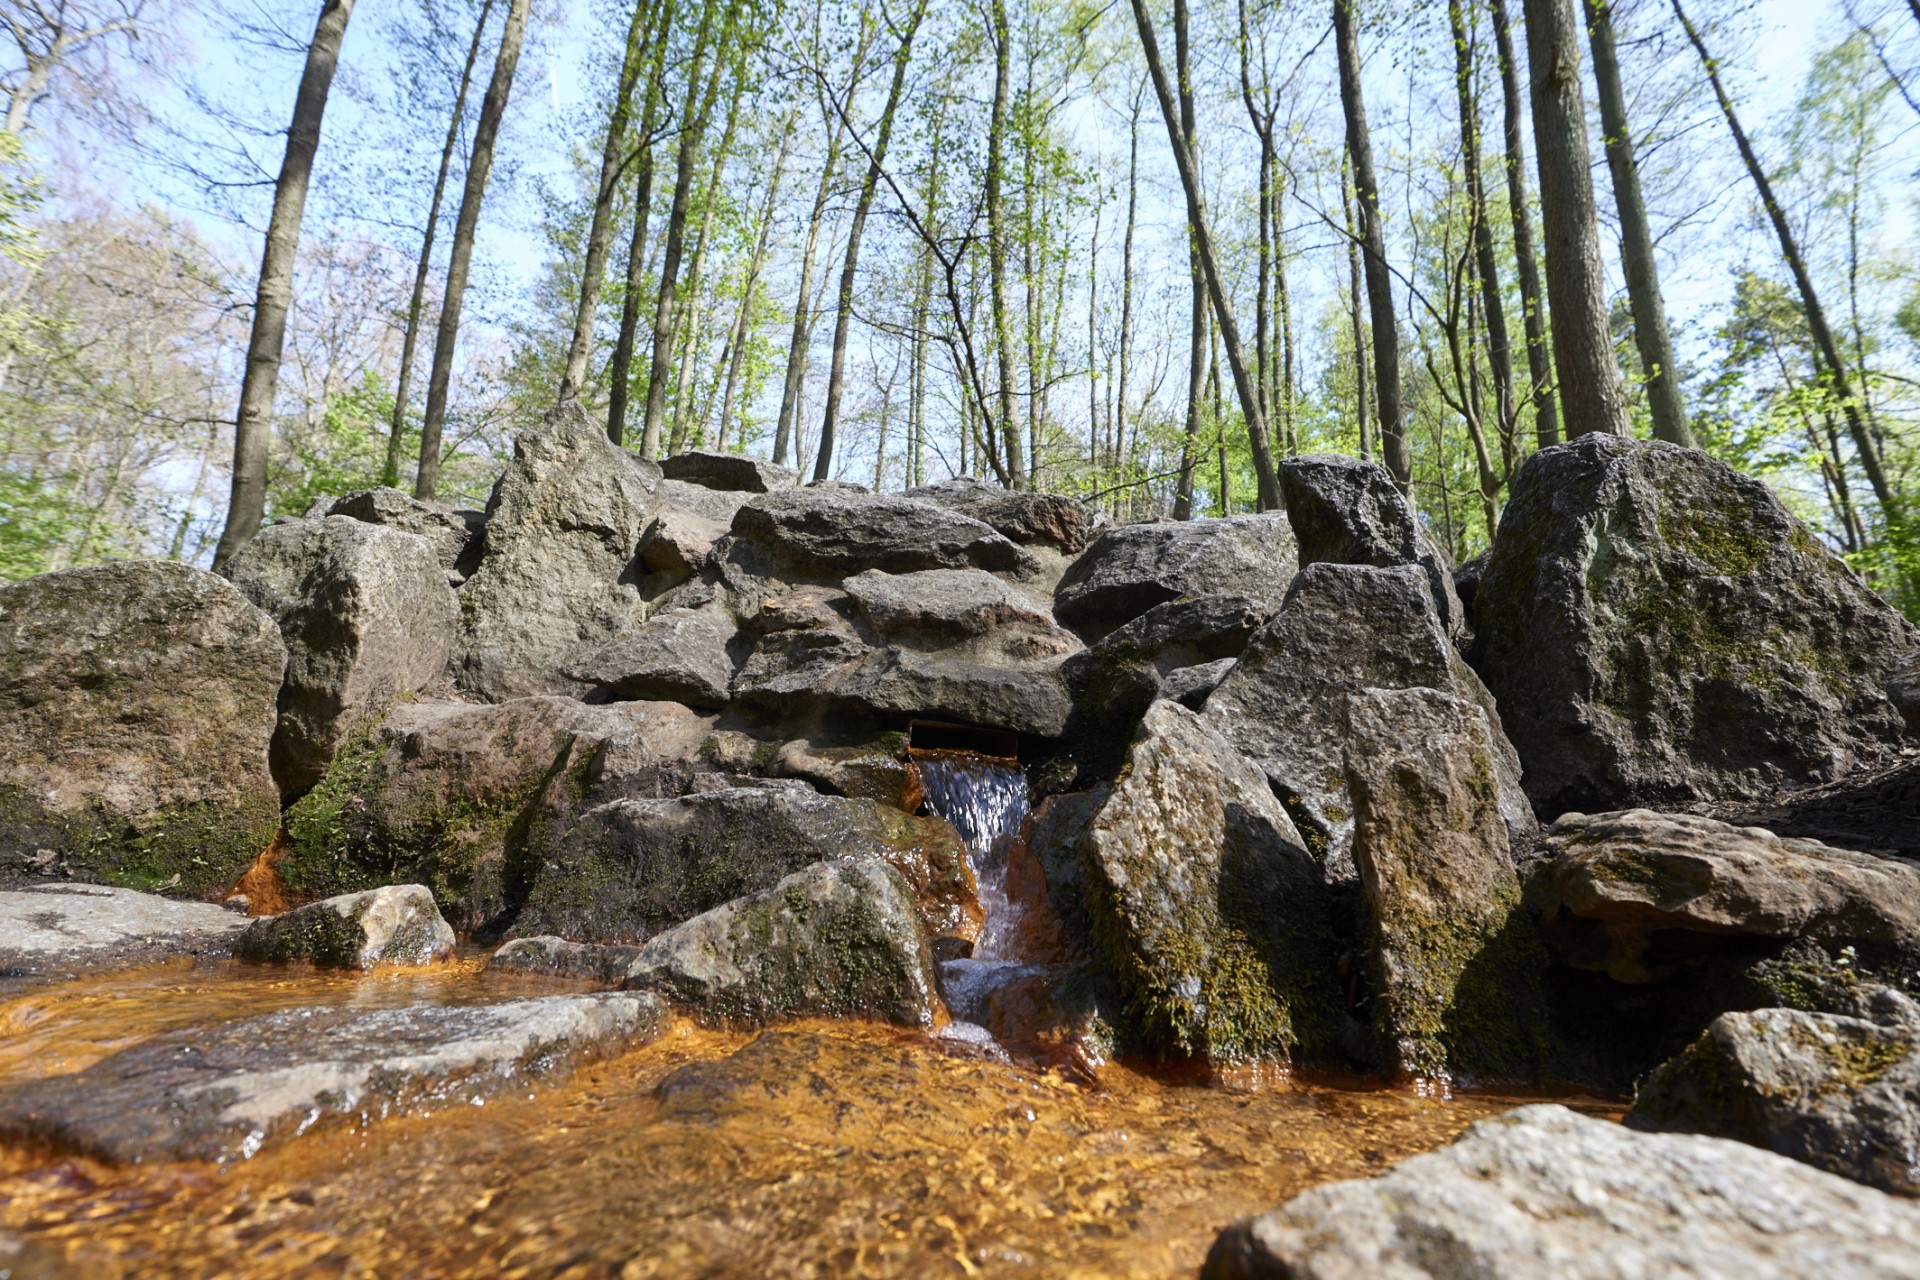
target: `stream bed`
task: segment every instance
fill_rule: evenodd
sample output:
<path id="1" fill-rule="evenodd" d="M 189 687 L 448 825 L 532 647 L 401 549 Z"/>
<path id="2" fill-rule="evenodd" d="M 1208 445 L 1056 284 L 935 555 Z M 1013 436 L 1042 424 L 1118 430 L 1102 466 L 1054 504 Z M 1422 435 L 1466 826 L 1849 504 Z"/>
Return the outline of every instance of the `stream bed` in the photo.
<path id="1" fill-rule="evenodd" d="M 1192 1275 L 1220 1227 L 1322 1181 L 1372 1175 L 1406 1156 L 1445 1144 L 1470 1123 L 1531 1099 L 1469 1092 L 1443 1098 L 1355 1081 L 1276 1081 L 1238 1092 L 1112 1064 L 1091 1077 L 976 1057 L 929 1037 L 862 1023 L 807 1021 L 746 1035 L 709 1031 L 678 1018 L 663 1038 L 521 1095 L 301 1137 L 224 1169 L 192 1163 L 119 1170 L 82 1160 L 0 1148 L 0 1272 L 28 1276 L 432 1276 L 620 1277 L 1009 1275 L 1151 1277 Z M 0 1084 L 69 1072 L 165 1030 L 297 1006 L 483 1002 L 576 988 L 486 970 L 473 953 L 428 969 L 353 975 L 187 961 L 65 982 L 0 999 Z M 1613 1103 L 1560 1098 L 1595 1114 L 1618 1114 Z"/>

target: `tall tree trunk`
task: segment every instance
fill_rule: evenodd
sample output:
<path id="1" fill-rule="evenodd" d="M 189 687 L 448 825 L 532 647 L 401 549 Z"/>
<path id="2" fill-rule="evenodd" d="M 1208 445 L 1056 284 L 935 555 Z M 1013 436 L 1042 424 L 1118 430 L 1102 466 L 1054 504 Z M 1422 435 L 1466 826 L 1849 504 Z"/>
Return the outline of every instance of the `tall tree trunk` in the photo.
<path id="1" fill-rule="evenodd" d="M 1355 405 L 1360 454 L 1363 459 L 1371 460 L 1374 452 L 1370 408 L 1368 363 L 1369 355 L 1363 308 L 1364 286 L 1359 246 L 1360 234 L 1352 203 L 1352 190 L 1348 166 L 1343 166 L 1342 187 L 1348 255 L 1349 315 L 1354 355 Z"/>
<path id="2" fill-rule="evenodd" d="M 1584 0 L 1607 158 L 1621 229 L 1620 253 L 1634 324 L 1635 344 L 1641 359 L 1655 438 L 1690 447 L 1697 446 L 1682 399 L 1654 253 L 1654 246 L 1639 179 L 1612 28 L 1610 0 Z"/>
<path id="3" fill-rule="evenodd" d="M 1548 303 L 1551 311 L 1554 360 L 1569 438 L 1591 433 L 1628 434 L 1624 388 L 1611 340 L 1607 294 L 1601 261 L 1580 72 L 1579 26 L 1570 0 L 1523 0 L 1529 51 L 1531 101 L 1540 185 Z"/>
<path id="4" fill-rule="evenodd" d="M 1280 510 L 1283 506 L 1269 445 L 1270 440 L 1257 389 L 1249 371 L 1239 331 L 1213 241 L 1202 188 L 1188 139 L 1179 125 L 1176 98 L 1161 58 L 1147 0 L 1130 0 L 1143 51 L 1161 108 L 1187 204 L 1188 220 L 1198 247 L 1217 324 L 1223 341 L 1248 433 L 1250 451 L 1258 478 L 1260 510 Z"/>
<path id="5" fill-rule="evenodd" d="M 673 0 L 668 0 L 661 7 L 653 41 L 653 64 L 649 71 L 639 137 L 633 217 L 627 255 L 620 325 L 609 369 L 608 438 L 616 445 L 623 445 L 631 388 L 632 357 L 636 348 L 642 290 L 647 259 L 647 242 L 654 183 L 653 137 L 665 89 L 665 55 L 675 11 Z"/>
<path id="6" fill-rule="evenodd" d="M 681 120 L 674 193 L 669 211 L 655 312 L 650 370 L 640 455 L 650 460 L 659 454 L 666 405 L 668 374 L 672 365 L 679 269 L 684 252 L 686 225 L 698 155 L 722 77 L 722 56 L 714 56 L 711 73 L 706 66 L 716 0 L 705 0 L 687 74 L 684 109 Z M 732 8 L 722 20 L 723 28 L 732 24 Z"/>
<path id="7" fill-rule="evenodd" d="M 1706 71 L 1723 115 L 1757 191 L 1799 292 L 1810 332 L 1843 413 L 1863 470 L 1889 524 L 1904 525 L 1904 505 L 1889 482 L 1871 423 L 1856 392 L 1794 234 L 1763 167 L 1739 121 L 1735 108 L 1718 74 L 1718 67 L 1678 0 L 1673 0 L 1673 9 Z"/>
<path id="8" fill-rule="evenodd" d="M 1503 459 L 1509 474 L 1513 465 L 1517 411 L 1510 345 L 1499 278 L 1492 224 L 1487 212 L 1480 144 L 1480 121 L 1474 73 L 1474 48 L 1461 0 L 1449 0 L 1449 15 L 1456 56 L 1456 85 L 1460 117 L 1464 174 L 1474 238 L 1476 270 L 1488 342 L 1488 361 L 1494 381 Z"/>
<path id="9" fill-rule="evenodd" d="M 1527 165 L 1524 144 L 1526 117 L 1511 33 L 1507 0 L 1490 0 L 1502 84 L 1504 161 L 1518 283 L 1522 302 L 1530 387 L 1529 400 L 1534 410 L 1536 442 L 1542 448 L 1560 441 L 1560 428 L 1546 326 L 1546 313 L 1533 239 L 1531 207 L 1526 183 Z"/>
<path id="10" fill-rule="evenodd" d="M 433 186 L 407 314 L 382 482 L 389 487 L 398 484 L 404 440 L 404 432 L 424 298 L 450 164 L 456 151 L 468 91 L 493 0 L 484 0 L 466 55 Z"/>
<path id="11" fill-rule="evenodd" d="M 1087 361 L 1089 397 L 1088 450 L 1089 468 L 1097 468 L 1099 460 L 1099 443 L 1101 434 L 1098 355 L 1097 351 L 1098 259 L 1100 225 L 1104 209 L 1104 199 L 1096 195 L 1095 218 L 1088 250 L 1087 275 L 1088 297 L 1087 320 Z"/>
<path id="12" fill-rule="evenodd" d="M 1005 152 L 1009 91 L 1011 35 L 1005 0 L 992 0 L 990 38 L 994 47 L 995 69 L 989 128 L 985 194 L 988 222 L 988 251 L 991 280 L 991 308 L 997 359 L 998 408 L 1009 488 L 1020 489 L 1026 486 L 1023 447 L 1014 406 L 1014 346 L 1008 315 L 1007 255 L 1008 251 L 1004 192 Z"/>
<path id="13" fill-rule="evenodd" d="M 309 47 L 296 99 L 264 245 L 236 423 L 231 490 L 225 526 L 214 556 L 214 568 L 222 568 L 259 530 L 265 514 L 267 459 L 272 430 L 272 417 L 306 197 L 326 103 L 353 0 L 324 0 Z"/>
<path id="14" fill-rule="evenodd" d="M 746 345 L 759 278 L 764 267 L 785 170 L 798 118 L 797 113 L 789 112 L 780 129 L 781 138 L 760 219 L 754 246 L 745 275 L 729 343 L 731 352 L 722 400 L 721 418 L 715 448 L 724 453 L 728 439 L 738 386 L 743 368 Z"/>
<path id="15" fill-rule="evenodd" d="M 843 121 L 835 114 L 824 163 L 816 191 L 802 253 L 799 289 L 796 300 L 783 388 L 782 404 L 777 420 L 773 459 L 778 466 L 788 463 L 794 423 L 797 415 L 813 318 L 809 308 L 819 237 L 838 162 L 843 133 Z"/>
<path id="16" fill-rule="evenodd" d="M 904 91 L 914 35 L 926 9 L 926 0 L 919 0 L 901 34 L 888 96 L 880 119 L 874 144 L 868 150 L 869 161 L 854 209 L 845 250 L 837 302 L 828 389 L 814 480 L 826 480 L 830 475 L 844 385 L 845 360 L 853 310 L 853 297 L 864 227 L 881 178 L 896 113 Z"/>
<path id="17" fill-rule="evenodd" d="M 1137 221 L 1138 185 L 1139 123 L 1145 86 L 1144 82 L 1134 95 L 1129 121 L 1128 203 L 1123 241 L 1122 274 L 1122 296 L 1115 412 L 1112 424 L 1113 433 L 1106 465 L 1115 468 L 1119 466 L 1126 436 L 1128 413 L 1134 294 L 1133 254 Z"/>
<path id="18" fill-rule="evenodd" d="M 693 406 L 690 392 L 699 353 L 709 300 L 703 289 L 705 260 L 711 240 L 712 225 L 737 124 L 742 82 L 736 79 L 730 98 L 726 122 L 719 145 L 715 150 L 687 281 L 688 305 L 684 326 L 685 336 L 680 349 L 669 453 L 678 453 L 686 447 Z"/>
<path id="19" fill-rule="evenodd" d="M 1205 279 L 1192 227 L 1188 227 L 1190 307 L 1188 389 L 1185 426 L 1172 518 L 1183 521 L 1192 519 L 1194 478 L 1200 445 L 1208 347 L 1207 311 L 1208 307 Z M 1190 19 L 1187 0 L 1174 0 L 1174 27 L 1181 130 L 1198 166 L 1198 153 L 1194 141 L 1197 129 L 1192 82 L 1190 47 Z"/>
<path id="20" fill-rule="evenodd" d="M 626 164 L 625 145 L 632 95 L 649 51 L 646 47 L 648 6 L 643 0 L 635 0 L 626 35 L 622 64 L 609 117 L 586 243 L 575 321 L 559 390 L 561 401 L 577 395 L 587 378 L 591 344 L 611 234 L 612 208 L 620 177 Z"/>
<path id="21" fill-rule="evenodd" d="M 510 96 L 528 18 L 530 0 L 511 0 L 491 80 L 478 119 L 450 256 L 445 294 L 438 323 L 414 494 L 421 499 L 435 498 L 441 461 L 441 442 L 453 362 L 476 230 L 491 170 L 495 143 Z"/>
<path id="22" fill-rule="evenodd" d="M 1274 202 L 1274 262 L 1273 275 L 1278 313 L 1277 325 L 1279 340 L 1276 355 L 1278 362 L 1275 397 L 1278 403 L 1282 427 L 1281 438 L 1285 456 L 1295 456 L 1299 450 L 1296 409 L 1296 358 L 1291 298 L 1286 265 L 1284 224 L 1281 217 L 1284 210 L 1284 203 L 1277 197 Z"/>
<path id="23" fill-rule="evenodd" d="M 1350 0 L 1334 0 L 1334 21 L 1348 153 L 1351 161 L 1355 199 L 1372 330 L 1377 410 L 1382 459 L 1403 493 L 1412 494 L 1411 457 L 1405 429 L 1399 361 L 1399 346 L 1391 275 L 1386 261 L 1384 235 L 1361 83 L 1361 68 Z"/>

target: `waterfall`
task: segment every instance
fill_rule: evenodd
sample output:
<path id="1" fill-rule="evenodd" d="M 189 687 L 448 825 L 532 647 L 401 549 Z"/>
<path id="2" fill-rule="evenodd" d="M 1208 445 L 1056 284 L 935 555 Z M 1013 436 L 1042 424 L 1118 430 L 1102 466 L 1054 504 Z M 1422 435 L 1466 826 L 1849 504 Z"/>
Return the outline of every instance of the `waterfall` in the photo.
<path id="1" fill-rule="evenodd" d="M 972 955 L 975 961 L 1016 961 L 1022 958 L 1012 953 L 1023 909 L 1008 896 L 1008 860 L 1030 810 L 1026 774 L 1014 763 L 963 753 L 916 753 L 915 762 L 928 809 L 953 824 L 965 842 L 977 882 L 984 923 Z"/>

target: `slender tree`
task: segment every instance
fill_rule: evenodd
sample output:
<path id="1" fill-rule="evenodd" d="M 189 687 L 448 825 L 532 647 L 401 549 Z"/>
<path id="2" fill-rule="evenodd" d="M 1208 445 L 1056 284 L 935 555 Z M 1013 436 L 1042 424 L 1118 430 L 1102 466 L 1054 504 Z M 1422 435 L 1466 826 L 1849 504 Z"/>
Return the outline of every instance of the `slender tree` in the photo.
<path id="1" fill-rule="evenodd" d="M 1361 81 L 1361 68 L 1351 0 L 1334 0 L 1333 15 L 1348 155 L 1350 159 L 1372 329 L 1375 398 L 1383 461 L 1402 492 L 1412 493 L 1411 454 L 1406 435 L 1400 371 L 1399 343 L 1392 279 L 1385 251 L 1385 242 Z"/>
<path id="2" fill-rule="evenodd" d="M 1207 370 L 1208 338 L 1208 302 L 1205 278 L 1193 232 L 1189 226 L 1188 255 L 1190 297 L 1188 375 L 1185 433 L 1182 444 L 1173 511 L 1175 520 L 1190 520 L 1193 516 L 1193 487 L 1200 443 Z M 1198 150 L 1194 143 L 1197 131 L 1190 46 L 1190 15 L 1187 0 L 1174 0 L 1173 15 L 1181 129 L 1198 165 Z M 1260 310 L 1261 321 L 1257 333 L 1264 329 L 1264 308 Z M 1264 344 L 1256 343 L 1256 353 L 1263 356 Z"/>
<path id="3" fill-rule="evenodd" d="M 1007 255 L 1009 250 L 1004 190 L 1006 140 L 1010 82 L 1011 32 L 1005 0 L 991 0 L 989 38 L 993 47 L 995 64 L 984 193 L 988 222 L 988 252 L 991 283 L 991 308 L 997 366 L 998 409 L 1009 488 L 1020 489 L 1027 485 L 1020 432 L 1015 412 L 1013 335 L 1008 313 Z"/>
<path id="4" fill-rule="evenodd" d="M 1655 438 L 1693 448 L 1696 443 L 1682 398 L 1654 254 L 1654 244 L 1644 202 L 1615 45 L 1611 0 L 1584 0 L 1608 163 L 1621 229 L 1620 257 L 1634 323 L 1634 338 L 1643 368 L 1644 382 Z"/>
<path id="5" fill-rule="evenodd" d="M 398 483 L 402 458 L 405 425 L 426 288 L 447 179 L 457 148 L 467 95 L 494 0 L 483 0 L 462 68 L 426 216 L 405 325 L 382 483 L 391 487 Z"/>
<path id="6" fill-rule="evenodd" d="M 1456 56 L 1456 87 L 1461 127 L 1462 166 L 1474 242 L 1475 275 L 1481 290 L 1481 309 L 1487 335 L 1488 364 L 1493 377 L 1505 466 L 1510 470 L 1513 465 L 1517 410 L 1511 353 L 1492 225 L 1484 192 L 1474 43 L 1462 0 L 1449 0 L 1449 18 Z"/>
<path id="7" fill-rule="evenodd" d="M 353 0 L 324 0 L 306 56 L 266 234 L 236 422 L 231 491 L 225 526 L 213 558 L 216 571 L 257 533 L 265 514 L 267 457 L 305 202 L 339 50 L 353 7 Z"/>
<path id="8" fill-rule="evenodd" d="M 798 116 L 797 111 L 789 111 L 779 125 L 780 140 L 760 217 L 753 249 L 746 267 L 729 341 L 730 355 L 722 400 L 721 417 L 715 447 L 724 452 L 727 447 L 737 392 L 744 365 L 744 360 L 760 276 L 764 268 Z"/>
<path id="9" fill-rule="evenodd" d="M 1489 0 L 1502 86 L 1504 163 L 1518 284 L 1521 296 L 1529 378 L 1537 444 L 1544 448 L 1561 440 L 1546 323 L 1547 315 L 1534 243 L 1525 151 L 1526 112 L 1521 89 L 1506 0 Z"/>
<path id="10" fill-rule="evenodd" d="M 1554 359 L 1569 437 L 1592 433 L 1627 434 L 1628 424 L 1624 391 L 1611 339 L 1607 294 L 1601 260 L 1580 73 L 1579 25 L 1570 0 L 1525 0 L 1535 143 L 1540 182 L 1548 300 L 1551 313 Z"/>
<path id="11" fill-rule="evenodd" d="M 647 246 L 655 173 L 653 152 L 654 134 L 665 91 L 665 55 L 676 8 L 673 0 L 662 3 L 652 42 L 653 60 L 648 75 L 641 123 L 636 144 L 634 215 L 627 253 L 621 317 L 609 370 L 608 437 L 615 445 L 623 445 L 631 390 L 632 360 L 636 348 L 647 256 Z"/>

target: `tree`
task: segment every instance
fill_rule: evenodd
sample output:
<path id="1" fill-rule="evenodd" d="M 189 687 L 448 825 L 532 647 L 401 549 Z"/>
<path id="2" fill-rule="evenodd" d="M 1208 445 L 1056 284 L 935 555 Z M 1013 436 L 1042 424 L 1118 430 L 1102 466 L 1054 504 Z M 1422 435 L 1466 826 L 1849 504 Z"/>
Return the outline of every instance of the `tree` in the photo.
<path id="1" fill-rule="evenodd" d="M 1009 310 L 1007 275 L 1008 238 L 1004 191 L 1005 159 L 1012 38 L 1005 0 L 991 0 L 989 37 L 994 53 L 994 73 L 985 180 L 985 200 L 988 223 L 988 252 L 991 283 L 991 317 L 997 366 L 998 413 L 1009 488 L 1020 489 L 1027 485 L 1022 445 L 1014 407 L 1014 352 Z"/>
<path id="2" fill-rule="evenodd" d="M 1535 141 L 1540 182 L 1548 302 L 1552 317 L 1554 361 L 1559 377 L 1559 396 L 1570 438 L 1590 433 L 1627 434 L 1625 393 L 1612 344 L 1604 275 L 1601 262 L 1581 84 L 1578 27 L 1570 0 L 1525 0 Z"/>
<path id="3" fill-rule="evenodd" d="M 131 51 L 148 32 L 147 0 L 60 0 L 20 3 L 8 3 L 3 17 L 6 38 L 13 44 L 11 65 L 0 71 L 0 92 L 7 102 L 0 131 L 19 138 L 27 129 L 34 107 L 53 95 L 55 78 L 63 75 L 78 82 L 84 98 L 99 102 L 114 98 L 113 70 L 107 48 L 116 43 Z"/>
<path id="4" fill-rule="evenodd" d="M 1693 448 L 1696 443 L 1683 403 L 1638 170 L 1615 47 L 1611 0 L 1585 0 L 1607 159 L 1621 228 L 1621 260 L 1634 322 L 1635 343 L 1640 356 L 1655 438 Z"/>
<path id="5" fill-rule="evenodd" d="M 1520 293 L 1537 444 L 1544 448 L 1561 440 L 1546 326 L 1546 309 L 1532 233 L 1532 215 L 1526 179 L 1527 165 L 1524 141 L 1526 114 L 1522 98 L 1506 0 L 1489 0 L 1502 86 L 1504 162 L 1518 286 Z"/>
<path id="6" fill-rule="evenodd" d="M 231 490 L 225 526 L 215 553 L 214 566 L 220 568 L 257 533 L 265 513 L 267 453 L 304 210 L 325 109 L 354 0 L 323 0 L 300 81 L 266 234 L 235 429 Z"/>
<path id="7" fill-rule="evenodd" d="M 451 249 L 445 292 L 438 323 L 414 492 L 419 499 L 434 499 L 442 463 L 441 446 L 453 362 L 477 225 L 491 173 L 495 143 L 511 93 L 528 17 L 530 0 L 510 0 L 490 83 L 476 125 L 475 135 Z"/>

